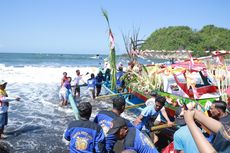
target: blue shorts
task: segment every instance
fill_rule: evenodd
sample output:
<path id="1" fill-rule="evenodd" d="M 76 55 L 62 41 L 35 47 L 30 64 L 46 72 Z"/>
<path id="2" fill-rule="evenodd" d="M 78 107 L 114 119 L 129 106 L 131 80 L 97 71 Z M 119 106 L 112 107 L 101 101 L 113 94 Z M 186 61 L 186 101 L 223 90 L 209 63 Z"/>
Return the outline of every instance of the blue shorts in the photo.
<path id="1" fill-rule="evenodd" d="M 7 112 L 5 113 L 0 114 L 0 129 L 4 129 L 4 126 L 7 125 L 8 121 L 8 113 Z"/>

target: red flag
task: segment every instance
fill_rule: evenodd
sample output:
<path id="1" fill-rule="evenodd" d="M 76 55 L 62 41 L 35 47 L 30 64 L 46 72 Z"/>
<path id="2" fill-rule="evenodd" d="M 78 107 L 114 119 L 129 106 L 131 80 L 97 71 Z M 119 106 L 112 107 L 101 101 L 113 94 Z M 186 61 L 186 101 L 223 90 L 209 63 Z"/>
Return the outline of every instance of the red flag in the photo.
<path id="1" fill-rule="evenodd" d="M 113 49 L 115 48 L 115 43 L 113 35 L 111 29 L 109 31 L 109 36 L 110 44 L 110 48 Z"/>

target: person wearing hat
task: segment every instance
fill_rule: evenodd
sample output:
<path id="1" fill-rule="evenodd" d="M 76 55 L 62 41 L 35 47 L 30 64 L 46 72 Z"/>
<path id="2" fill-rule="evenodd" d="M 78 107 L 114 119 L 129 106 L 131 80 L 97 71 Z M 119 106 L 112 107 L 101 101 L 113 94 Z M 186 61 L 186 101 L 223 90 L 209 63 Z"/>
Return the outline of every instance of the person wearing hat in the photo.
<path id="1" fill-rule="evenodd" d="M 116 139 L 112 136 L 114 135 L 107 135 L 107 133 L 111 127 L 112 123 L 112 120 L 116 119 L 118 117 L 124 112 L 126 103 L 124 97 L 120 96 L 122 97 L 116 97 L 112 99 L 113 103 L 113 109 L 111 110 L 103 110 L 99 112 L 96 116 L 94 120 L 95 123 L 99 124 L 102 128 L 106 137 L 106 148 L 108 152 L 112 151 L 113 149 L 114 143 L 115 145 Z M 126 121 L 129 127 L 133 126 L 127 119 Z"/>
<path id="2" fill-rule="evenodd" d="M 92 111 L 92 107 L 90 103 L 88 102 L 83 102 L 79 104 L 77 108 L 78 108 L 80 119 L 72 122 L 69 124 L 64 134 L 64 138 L 68 141 L 70 141 L 70 153 L 83 153 L 90 152 L 101 153 L 105 152 L 105 139 L 103 131 L 101 127 L 95 123 L 91 121 L 89 121 Z"/>
<path id="3" fill-rule="evenodd" d="M 180 126 L 180 127 L 174 134 L 174 150 L 181 153 L 199 153 L 198 149 L 194 140 L 187 126 L 186 127 L 186 122 L 185 122 L 183 113 L 182 108 L 179 107 L 175 112 L 175 121 L 176 125 Z"/>
<path id="4" fill-rule="evenodd" d="M 2 80 L 0 82 L 0 95 L 8 96 L 5 90 L 7 83 L 6 81 Z"/>
<path id="5" fill-rule="evenodd" d="M 145 135 L 140 131 L 134 127 L 128 127 L 126 122 L 124 118 L 120 117 L 118 117 L 112 121 L 112 127 L 109 129 L 108 134 L 114 135 L 117 139 L 118 140 L 122 140 L 123 142 L 123 150 L 129 149 L 130 150 L 136 151 L 138 153 L 158 153 L 158 152 L 151 140 Z"/>
<path id="6" fill-rule="evenodd" d="M 8 83 L 3 80 L 1 80 L 0 83 L 0 139 L 4 138 L 5 136 L 3 135 L 4 131 L 4 126 L 7 125 L 8 121 L 8 112 L 9 102 L 14 101 L 19 101 L 20 99 L 19 97 L 13 98 L 15 97 L 8 97 L 8 95 L 5 90 L 7 84 Z"/>

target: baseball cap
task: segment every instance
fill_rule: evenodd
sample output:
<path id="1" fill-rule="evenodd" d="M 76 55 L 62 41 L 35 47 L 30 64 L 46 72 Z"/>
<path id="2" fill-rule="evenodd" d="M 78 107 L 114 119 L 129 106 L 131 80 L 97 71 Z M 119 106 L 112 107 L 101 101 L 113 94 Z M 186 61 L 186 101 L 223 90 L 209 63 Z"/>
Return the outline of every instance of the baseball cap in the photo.
<path id="1" fill-rule="evenodd" d="M 175 114 L 176 118 L 175 119 L 175 123 L 180 126 L 182 126 L 186 124 L 186 123 L 183 116 L 181 116 L 182 109 L 180 107 L 176 109 Z"/>
<path id="2" fill-rule="evenodd" d="M 112 122 L 112 127 L 109 129 L 108 134 L 114 134 L 118 132 L 120 128 L 127 126 L 125 119 L 121 117 L 119 117 L 115 118 Z"/>
<path id="3" fill-rule="evenodd" d="M 8 84 L 7 83 L 7 82 L 3 80 L 0 80 L 0 85 Z"/>

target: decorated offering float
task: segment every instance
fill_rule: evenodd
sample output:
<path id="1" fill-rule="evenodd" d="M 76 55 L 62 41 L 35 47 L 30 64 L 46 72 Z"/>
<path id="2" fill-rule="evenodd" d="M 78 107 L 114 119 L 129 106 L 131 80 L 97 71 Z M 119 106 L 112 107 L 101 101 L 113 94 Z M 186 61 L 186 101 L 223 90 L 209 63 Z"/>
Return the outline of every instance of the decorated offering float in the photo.
<path id="1" fill-rule="evenodd" d="M 230 83 L 230 75 L 226 65 L 223 60 L 223 56 L 230 53 L 226 51 L 217 51 L 212 53 L 212 55 L 207 57 L 195 58 L 193 59 L 190 55 L 190 59 L 182 61 L 173 61 L 170 63 L 164 64 L 142 65 L 138 63 L 134 66 L 132 70 L 129 70 L 123 78 L 126 82 L 126 86 L 133 95 L 144 101 L 150 98 L 149 93 L 152 91 L 156 91 L 160 95 L 165 96 L 167 99 L 166 109 L 169 115 L 173 117 L 176 107 L 181 106 L 185 103 L 191 107 L 197 106 L 203 109 L 209 109 L 211 102 L 217 99 L 222 98 L 223 100 L 227 99 L 225 92 Z M 143 51 L 143 55 L 147 55 Z"/>
<path id="2" fill-rule="evenodd" d="M 199 107 L 204 110 L 208 110 L 212 101 L 221 98 L 227 101 L 226 90 L 230 83 L 230 76 L 227 65 L 225 64 L 223 56 L 229 54 L 229 51 L 212 51 L 210 56 L 195 58 L 193 59 L 191 55 L 191 51 L 148 51 L 142 51 L 138 50 L 138 33 L 132 38 L 130 43 L 125 41 L 127 52 L 131 61 L 128 67 L 127 67 L 125 75 L 120 78 L 125 82 L 125 87 L 121 90 L 116 87 L 116 80 L 117 82 L 116 73 L 117 69 L 116 64 L 115 43 L 113 35 L 111 30 L 107 13 L 103 9 L 103 14 L 108 25 L 110 45 L 110 80 L 107 80 L 103 87 L 113 95 L 125 95 L 129 94 L 126 98 L 127 104 L 132 105 L 128 108 L 137 108 L 140 110 L 144 107 L 145 103 L 144 102 L 150 97 L 149 95 L 152 91 L 156 91 L 158 94 L 167 98 L 166 110 L 170 116 L 174 116 L 175 109 L 185 103 L 190 107 Z M 172 58 L 169 62 L 162 64 L 145 65 L 138 63 L 136 59 L 139 57 L 149 57 L 162 58 L 162 54 L 163 52 L 163 58 L 166 56 Z M 183 58 L 190 57 L 186 60 L 179 60 L 178 53 L 182 53 Z M 131 48 L 127 47 L 131 45 Z"/>
<path id="3" fill-rule="evenodd" d="M 137 33 L 132 40 L 131 37 L 131 45 L 125 42 L 128 55 L 131 61 L 125 71 L 125 74 L 120 79 L 125 82 L 125 86 L 121 89 L 116 86 L 116 70 L 117 72 L 114 39 L 110 26 L 107 14 L 103 10 L 103 14 L 108 24 L 110 45 L 110 75 L 110 79 L 105 81 L 103 87 L 110 93 L 109 95 L 99 96 L 98 98 L 103 97 L 124 96 L 128 105 L 128 109 L 134 108 L 141 111 L 145 106 L 145 102 L 150 96 L 151 91 L 156 91 L 158 95 L 165 96 L 167 100 L 165 107 L 169 116 L 173 118 L 177 107 L 181 107 L 185 104 L 189 107 L 194 107 L 198 109 L 202 109 L 204 111 L 209 110 L 210 106 L 214 100 L 219 99 L 227 100 L 227 93 L 226 91 L 230 83 L 230 74 L 229 69 L 224 61 L 223 56 L 230 53 L 229 51 L 219 51 L 211 52 L 210 56 L 195 58 L 193 59 L 189 51 L 139 51 L 137 46 L 138 46 Z M 173 141 L 173 134 L 178 127 L 174 127 L 168 128 L 169 126 L 160 125 L 162 130 L 157 136 L 165 139 L 159 139 L 159 143 L 155 145 L 161 150 L 163 148 Z M 144 65 L 138 62 L 137 58 L 149 59 L 145 57 L 155 57 L 155 59 L 163 58 L 167 55 L 166 59 L 171 58 L 170 62 L 158 64 Z M 178 59 L 177 53 L 182 53 L 183 53 L 183 60 Z M 131 49 L 127 47 L 132 45 Z M 163 56 L 159 54 L 163 52 Z M 186 61 L 184 59 L 189 57 Z M 156 128 L 155 126 L 150 129 Z"/>

